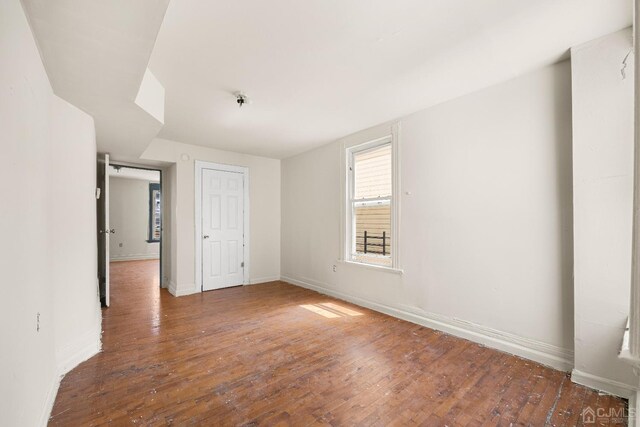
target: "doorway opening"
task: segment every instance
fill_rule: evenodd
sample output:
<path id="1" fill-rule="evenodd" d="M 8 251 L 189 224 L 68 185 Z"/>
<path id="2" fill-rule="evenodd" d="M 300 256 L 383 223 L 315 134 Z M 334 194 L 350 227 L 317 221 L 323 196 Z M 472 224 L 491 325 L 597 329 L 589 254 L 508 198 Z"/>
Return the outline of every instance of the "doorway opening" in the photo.
<path id="1" fill-rule="evenodd" d="M 134 293 L 142 292 L 154 298 L 159 297 L 162 274 L 162 243 L 163 206 L 162 171 L 158 169 L 120 164 L 109 163 L 108 158 L 105 163 L 99 166 L 104 168 L 104 182 L 102 186 L 102 203 L 99 203 L 99 242 L 102 247 L 101 256 L 104 267 L 100 269 L 100 299 L 103 307 L 108 307 L 119 300 L 125 300 Z"/>

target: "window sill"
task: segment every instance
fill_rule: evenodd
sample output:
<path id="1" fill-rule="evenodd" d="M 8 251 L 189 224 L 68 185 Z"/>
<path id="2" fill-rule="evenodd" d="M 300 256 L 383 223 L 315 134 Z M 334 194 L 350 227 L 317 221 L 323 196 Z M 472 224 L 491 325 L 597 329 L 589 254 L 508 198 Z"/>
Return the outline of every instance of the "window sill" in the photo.
<path id="1" fill-rule="evenodd" d="M 343 264 L 356 266 L 367 269 L 388 273 L 401 275 L 405 272 L 401 269 L 391 267 L 381 266 L 369 264 L 353 261 L 343 260 L 339 260 L 338 262 Z"/>

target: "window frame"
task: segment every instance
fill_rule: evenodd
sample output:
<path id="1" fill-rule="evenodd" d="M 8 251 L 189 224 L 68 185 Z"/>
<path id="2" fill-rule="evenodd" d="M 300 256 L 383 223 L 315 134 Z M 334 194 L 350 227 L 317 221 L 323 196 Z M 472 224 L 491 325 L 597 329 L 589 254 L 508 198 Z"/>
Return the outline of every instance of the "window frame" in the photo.
<path id="1" fill-rule="evenodd" d="M 160 183 L 149 183 L 149 186 L 148 221 L 147 243 L 157 243 L 161 241 L 162 235 L 162 192 Z M 160 196 L 160 208 L 157 217 L 159 221 L 158 228 L 160 234 L 160 238 L 154 238 L 154 229 L 156 228 L 153 223 L 154 221 L 154 213 L 155 209 L 153 197 L 156 190 Z"/>
<path id="2" fill-rule="evenodd" d="M 344 171 L 343 176 L 343 219 L 342 236 L 343 248 L 340 260 L 347 263 L 384 271 L 403 272 L 400 268 L 399 233 L 400 182 L 399 177 L 399 160 L 398 156 L 399 136 L 399 122 L 389 127 L 384 128 L 381 136 L 377 135 L 370 138 L 343 142 L 342 146 Z M 387 266 L 354 259 L 356 242 L 354 237 L 355 229 L 355 218 L 354 209 L 355 203 L 367 202 L 372 203 L 378 203 L 388 200 L 391 205 L 391 237 L 390 241 L 391 261 L 391 266 Z M 391 165 L 392 193 L 390 197 L 384 197 L 357 201 L 353 199 L 355 193 L 354 160 L 354 154 L 383 146 L 388 144 L 391 146 Z"/>

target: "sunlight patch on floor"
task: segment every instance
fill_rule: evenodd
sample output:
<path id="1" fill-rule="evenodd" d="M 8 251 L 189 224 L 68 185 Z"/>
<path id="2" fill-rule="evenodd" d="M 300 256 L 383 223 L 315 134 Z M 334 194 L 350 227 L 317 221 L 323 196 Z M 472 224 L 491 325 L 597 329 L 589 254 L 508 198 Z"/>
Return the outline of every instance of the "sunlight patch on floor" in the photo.
<path id="1" fill-rule="evenodd" d="M 317 305 L 308 304 L 304 304 L 299 306 L 327 318 L 334 318 L 341 317 L 340 315 L 330 311 L 322 308 Z"/>
<path id="2" fill-rule="evenodd" d="M 331 302 L 328 303 L 324 303 L 320 304 L 319 305 L 334 311 L 336 311 L 343 314 L 343 315 L 354 316 L 360 316 L 364 314 L 357 311 L 351 309 Z"/>
<path id="3" fill-rule="evenodd" d="M 346 307 L 341 306 L 337 304 L 330 302 L 325 303 L 311 304 L 304 304 L 299 306 L 303 308 L 327 318 L 333 318 L 349 316 L 360 316 L 363 314 L 361 313 Z"/>

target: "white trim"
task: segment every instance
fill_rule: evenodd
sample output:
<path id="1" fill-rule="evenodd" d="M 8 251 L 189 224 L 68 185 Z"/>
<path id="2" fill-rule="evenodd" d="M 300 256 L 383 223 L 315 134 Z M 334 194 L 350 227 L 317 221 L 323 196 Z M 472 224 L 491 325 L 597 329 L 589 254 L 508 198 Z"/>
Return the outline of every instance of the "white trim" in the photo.
<path id="1" fill-rule="evenodd" d="M 172 281 L 170 280 L 169 279 L 167 288 L 170 294 L 171 294 L 174 296 L 178 296 L 177 293 L 177 285 Z"/>
<path id="2" fill-rule="evenodd" d="M 81 363 L 87 360 L 97 354 L 101 351 L 101 337 L 102 333 L 101 326 L 101 320 L 98 320 L 96 326 L 91 330 L 84 333 L 74 342 L 63 347 L 57 353 L 58 364 L 57 368 L 60 375 L 64 375 L 73 369 Z"/>
<path id="3" fill-rule="evenodd" d="M 353 262 L 351 258 L 354 251 L 353 243 L 351 238 L 354 219 L 351 214 L 352 192 L 352 181 L 350 177 L 350 169 L 353 153 L 364 150 L 368 150 L 384 144 L 390 143 L 392 152 L 392 168 L 391 227 L 392 269 L 401 270 L 399 225 L 401 197 L 400 158 L 400 146 L 401 122 L 394 122 L 368 131 L 366 136 L 356 138 L 348 137 L 342 142 L 341 147 L 340 159 L 342 174 L 340 179 L 342 196 L 340 229 L 341 249 L 338 260 L 348 262 Z"/>
<path id="4" fill-rule="evenodd" d="M 352 203 L 357 207 L 371 207 L 380 206 L 391 205 L 391 197 L 379 197 L 381 198 L 369 199 L 360 199 Z"/>
<path id="5" fill-rule="evenodd" d="M 194 292 L 182 294 L 185 295 L 196 292 L 202 292 L 202 232 L 201 228 L 202 210 L 202 169 L 209 169 L 221 171 L 240 173 L 243 174 L 244 209 L 244 223 L 243 228 L 244 238 L 243 261 L 244 259 L 243 278 L 243 284 L 246 285 L 250 284 L 250 222 L 249 171 L 249 167 L 238 166 L 195 160 L 195 267 L 195 277 Z M 173 294 L 177 296 L 181 295 Z"/>
<path id="6" fill-rule="evenodd" d="M 191 284 L 187 285 L 178 287 L 173 281 L 169 281 L 168 288 L 169 293 L 176 297 L 178 297 L 200 293 L 201 291 L 200 289 L 196 289 L 196 284 Z"/>
<path id="7" fill-rule="evenodd" d="M 68 357 L 60 366 L 60 373 L 64 375 L 73 369 L 81 363 L 89 359 L 97 354 L 101 352 L 101 341 L 99 337 L 90 342 L 84 347 L 79 349 L 73 354 Z"/>
<path id="8" fill-rule="evenodd" d="M 400 157 L 401 131 L 401 122 L 396 122 L 391 126 L 392 140 L 392 190 L 393 194 L 392 213 L 392 267 L 401 271 L 400 242 L 400 220 L 401 194 L 401 180 Z"/>
<path id="9" fill-rule="evenodd" d="M 628 318 L 627 323 L 623 337 L 621 348 L 618 357 L 625 362 L 631 365 L 635 371 L 640 371 L 640 357 L 635 356 L 631 353 L 630 344 L 630 322 Z"/>
<path id="10" fill-rule="evenodd" d="M 104 187 L 103 191 L 104 203 L 104 212 L 99 213 L 104 215 L 104 246 L 105 254 L 104 252 L 105 272 L 105 304 L 108 308 L 110 304 L 110 270 L 109 266 L 110 258 L 110 233 L 107 233 L 110 229 L 110 178 L 109 174 L 110 154 L 104 154 L 104 168 L 105 166 L 104 175 L 105 173 L 104 182 Z"/>
<path id="11" fill-rule="evenodd" d="M 628 399 L 630 399 L 635 396 L 638 391 L 638 389 L 630 385 L 617 381 L 591 374 L 581 371 L 577 369 L 573 369 L 571 375 L 572 381 L 578 384 L 616 396 Z"/>
<path id="12" fill-rule="evenodd" d="M 43 408 L 38 425 L 44 427 L 48 425 L 50 419 L 61 381 L 63 376 L 56 374 L 53 379 L 47 392 L 47 394 Z"/>
<path id="13" fill-rule="evenodd" d="M 629 397 L 628 407 L 630 410 L 633 409 L 633 413 L 630 412 L 628 420 L 628 427 L 640 427 L 640 422 L 638 422 L 638 416 L 640 416 L 640 391 L 633 393 L 631 397 Z"/>
<path id="14" fill-rule="evenodd" d="M 372 264 L 359 262 L 355 261 L 345 261 L 339 260 L 336 262 L 343 264 L 355 266 L 359 268 L 363 268 L 367 269 L 395 274 L 404 274 L 404 271 L 401 269 Z"/>
<path id="15" fill-rule="evenodd" d="M 160 254 L 131 254 L 129 255 L 111 256 L 110 261 L 111 262 L 127 261 L 148 260 L 160 259 Z"/>
<path id="16" fill-rule="evenodd" d="M 280 276 L 268 276 L 266 277 L 251 279 L 250 282 L 251 285 L 260 284 L 271 282 L 279 281 L 280 280 Z"/>
<path id="17" fill-rule="evenodd" d="M 347 216 L 345 220 L 346 228 L 347 232 L 344 237 L 346 242 L 344 258 L 345 261 L 352 261 L 356 251 L 356 240 L 354 237 L 355 220 L 354 207 L 359 203 L 354 199 L 355 183 L 354 158 L 356 154 L 369 151 L 384 146 L 389 145 L 392 151 L 391 155 L 393 160 L 393 135 L 391 134 L 385 136 L 364 142 L 359 144 L 355 144 L 345 148 L 346 166 L 346 186 L 347 203 L 345 212 Z M 391 227 L 391 243 L 392 255 L 395 251 L 393 236 L 395 233 L 393 222 L 393 214 L 392 212 Z M 395 193 L 390 196 L 383 198 L 393 207 Z M 394 179 L 393 163 L 392 165 L 392 186 Z M 358 202 L 366 202 L 372 199 L 366 199 Z M 393 255 L 391 264 L 395 267 Z"/>
<path id="18" fill-rule="evenodd" d="M 285 276 L 281 276 L 283 281 L 346 301 L 404 320 L 479 343 L 495 349 L 522 357 L 562 371 L 569 372 L 573 367 L 573 351 L 553 345 L 507 333 L 470 322 L 420 310 L 414 307 L 397 308 L 357 297 L 352 296 L 327 288 L 326 285 L 304 281 Z"/>
<path id="19" fill-rule="evenodd" d="M 201 290 L 196 289 L 195 284 L 191 284 L 191 285 L 186 286 L 182 289 L 176 290 L 176 292 L 174 296 L 178 297 L 196 294 L 201 292 Z"/>
<path id="20" fill-rule="evenodd" d="M 98 354 L 101 350 L 101 340 L 102 330 L 101 311 L 96 320 L 96 325 L 93 329 L 82 334 L 80 338 L 74 342 L 65 346 L 56 352 L 56 367 L 57 371 L 50 385 L 45 401 L 39 423 L 40 426 L 47 426 L 52 413 L 53 408 L 62 378 L 70 371 L 83 362 Z"/>
<path id="21" fill-rule="evenodd" d="M 640 53 L 638 49 L 638 36 L 640 32 L 640 8 L 635 0 L 633 15 L 633 42 L 634 64 L 635 69 L 634 78 L 634 156 L 633 183 L 632 240 L 631 269 L 630 296 L 629 352 L 631 358 L 635 360 L 635 367 L 640 356 L 640 259 L 640 205 Z"/>

